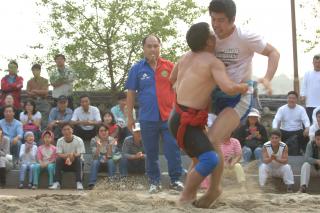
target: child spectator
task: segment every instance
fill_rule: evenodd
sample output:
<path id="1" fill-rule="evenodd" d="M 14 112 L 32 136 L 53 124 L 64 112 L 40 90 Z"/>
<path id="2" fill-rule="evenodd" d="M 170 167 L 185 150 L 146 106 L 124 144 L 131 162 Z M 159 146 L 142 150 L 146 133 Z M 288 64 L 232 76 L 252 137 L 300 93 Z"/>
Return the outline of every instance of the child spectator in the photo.
<path id="1" fill-rule="evenodd" d="M 47 171 L 48 173 L 48 179 L 49 179 L 48 183 L 49 187 L 51 187 L 53 183 L 53 179 L 55 168 L 56 151 L 56 147 L 52 144 L 54 141 L 54 136 L 52 132 L 47 130 L 47 131 L 43 132 L 41 138 L 43 142 L 43 146 L 42 144 L 38 149 L 37 153 L 37 157 L 38 163 L 34 165 L 33 178 L 33 189 L 37 189 L 38 185 L 38 181 L 41 171 Z"/>
<path id="2" fill-rule="evenodd" d="M 26 143 L 21 145 L 20 152 L 19 156 L 21 165 L 20 170 L 20 179 L 19 177 L 20 182 L 19 187 L 21 190 L 24 186 L 25 175 L 28 170 L 29 172 L 29 181 L 28 188 L 30 188 L 31 190 L 33 179 L 33 169 L 35 165 L 36 161 L 37 150 L 37 146 L 35 144 L 35 138 L 33 132 L 29 131 L 27 133 L 26 131 L 24 138 Z"/>
<path id="3" fill-rule="evenodd" d="M 108 129 L 109 135 L 114 138 L 118 138 L 119 131 L 119 127 L 116 123 L 115 117 L 114 116 L 112 112 L 108 111 L 109 112 L 104 113 L 103 118 L 103 123 Z"/>
<path id="4" fill-rule="evenodd" d="M 10 139 L 6 136 L 4 136 L 1 126 L 0 128 L 0 187 L 3 188 L 5 187 L 6 181 L 6 171 L 7 163 L 8 159 L 6 157 L 9 153 L 10 155 Z"/>

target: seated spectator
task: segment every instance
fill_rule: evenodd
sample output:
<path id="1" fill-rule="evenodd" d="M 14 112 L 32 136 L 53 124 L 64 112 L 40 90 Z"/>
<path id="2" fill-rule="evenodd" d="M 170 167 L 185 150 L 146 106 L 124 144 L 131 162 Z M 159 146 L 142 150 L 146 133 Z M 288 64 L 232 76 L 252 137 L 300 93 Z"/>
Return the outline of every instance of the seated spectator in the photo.
<path id="1" fill-rule="evenodd" d="M 31 131 L 33 132 L 35 136 L 35 141 L 37 142 L 37 146 L 38 145 L 40 137 L 40 129 L 41 121 L 42 117 L 40 112 L 38 111 L 37 111 L 35 103 L 33 100 L 28 100 L 24 102 L 24 112 L 23 110 L 20 114 L 20 121 L 22 122 L 23 126 L 23 130 L 24 132 Z"/>
<path id="2" fill-rule="evenodd" d="M 80 97 L 80 107 L 76 108 L 71 119 L 73 125 L 74 123 L 75 127 L 75 134 L 79 136 L 81 138 L 86 141 L 88 141 L 95 136 L 96 132 L 96 127 L 101 121 L 100 112 L 98 108 L 90 105 L 90 101 L 88 95 L 84 95 Z"/>
<path id="3" fill-rule="evenodd" d="M 289 155 L 299 155 L 305 151 L 307 141 L 308 131 L 309 133 L 310 122 L 307 114 L 305 108 L 297 104 L 298 94 L 294 91 L 290 91 L 287 96 L 287 104 L 282 106 L 278 109 L 274 119 L 272 123 L 272 128 L 280 128 L 282 136 L 281 140 L 287 144 L 289 149 Z"/>
<path id="4" fill-rule="evenodd" d="M 263 163 L 259 166 L 259 182 L 261 187 L 264 187 L 268 177 L 270 176 L 275 177 L 279 177 L 283 179 L 283 181 L 287 186 L 287 191 L 292 193 L 292 185 L 294 184 L 294 180 L 293 173 L 291 167 L 288 163 L 288 147 L 285 143 L 281 142 L 281 132 L 277 129 L 273 129 L 270 134 L 270 141 L 266 142 L 263 146 L 262 153 L 263 158 L 262 159 Z"/>
<path id="5" fill-rule="evenodd" d="M 306 193 L 310 178 L 310 174 L 318 175 L 319 177 L 320 173 L 320 158 L 319 154 L 320 148 L 320 129 L 318 129 L 315 133 L 315 138 L 309 142 L 308 143 L 306 149 L 305 157 L 306 163 L 305 161 L 301 169 L 300 184 L 300 192 L 305 193 Z"/>
<path id="6" fill-rule="evenodd" d="M 42 115 L 41 126 L 44 130 L 47 126 L 48 120 L 48 114 L 50 109 L 50 105 L 47 99 L 48 95 L 48 88 L 49 84 L 47 79 L 40 76 L 41 70 L 41 65 L 39 64 L 34 64 L 31 69 L 34 77 L 27 82 L 27 93 L 28 97 L 32 99 L 35 103 L 37 109 L 41 114 Z"/>
<path id="7" fill-rule="evenodd" d="M 32 188 L 33 178 L 33 169 L 35 165 L 36 161 L 37 150 L 37 146 L 35 144 L 35 138 L 33 132 L 29 131 L 25 133 L 24 137 L 25 139 L 25 143 L 21 145 L 20 152 L 19 156 L 21 165 L 19 173 L 20 173 L 19 178 L 20 183 L 19 185 L 19 189 L 22 189 L 24 186 L 25 176 L 27 171 L 29 171 L 29 177 L 28 182 L 29 180 L 28 188 L 30 189 Z"/>
<path id="8" fill-rule="evenodd" d="M 116 161 L 113 157 L 113 153 L 115 153 L 116 149 L 116 141 L 113 137 L 109 136 L 107 127 L 101 124 L 98 128 L 98 135 L 91 140 L 91 146 L 92 150 L 93 160 L 91 164 L 91 169 L 89 183 L 89 189 L 93 189 L 95 185 L 97 179 L 97 175 L 101 166 L 107 166 L 108 170 L 108 174 L 110 178 L 114 178 L 115 169 L 115 165 Z M 119 159 L 119 168 L 121 176 L 122 177 L 123 177 L 127 176 L 126 169 L 123 164 L 124 163 L 122 159 Z"/>
<path id="9" fill-rule="evenodd" d="M 10 61 L 8 65 L 8 70 L 9 74 L 3 77 L 1 81 L 1 86 L 2 96 L 0 101 L 3 105 L 4 101 L 4 100 L 7 94 L 11 94 L 13 97 L 14 101 L 13 105 L 16 109 L 20 109 L 21 107 L 20 98 L 21 94 L 21 90 L 23 86 L 23 78 L 17 75 L 18 69 L 18 65 L 16 61 Z"/>
<path id="10" fill-rule="evenodd" d="M 242 146 L 242 150 L 244 162 L 248 163 L 251 159 L 253 153 L 256 160 L 261 160 L 262 145 L 267 141 L 268 141 L 267 132 L 265 128 L 259 121 L 260 115 L 259 111 L 253 108 L 248 115 L 248 117 L 246 123 L 239 128 L 236 132 L 236 133 L 235 137 L 239 140 Z"/>
<path id="11" fill-rule="evenodd" d="M 122 92 L 118 94 L 118 104 L 112 107 L 111 110 L 115 118 L 116 122 L 119 127 L 119 132 L 118 143 L 119 147 L 121 147 L 125 138 L 131 134 L 127 126 L 128 119 L 128 115 L 126 103 L 126 99 L 127 97 L 125 92 Z M 135 111 L 133 110 L 134 121 L 136 119 L 135 115 Z"/>
<path id="12" fill-rule="evenodd" d="M 144 150 L 141 137 L 140 124 L 136 123 L 134 128 L 133 129 L 133 135 L 129 136 L 125 139 L 122 147 L 122 151 L 123 157 L 126 162 L 125 164 L 129 173 L 137 173 L 144 174 L 145 172 L 145 161 L 146 155 L 144 154 Z"/>
<path id="13" fill-rule="evenodd" d="M 315 133 L 320 127 L 320 111 L 319 109 L 316 113 L 316 118 L 310 128 L 309 133 L 309 137 L 310 141 L 316 140 L 315 139 Z"/>
<path id="14" fill-rule="evenodd" d="M 68 99 L 66 96 L 62 95 L 57 99 L 57 106 L 51 109 L 49 116 L 48 123 L 48 129 L 54 132 L 55 140 L 55 141 L 61 137 L 62 137 L 61 126 L 65 124 L 65 123 L 69 123 L 71 120 L 73 111 L 69 108 L 67 107 L 68 105 Z"/>
<path id="15" fill-rule="evenodd" d="M 0 187 L 3 188 L 5 187 L 6 183 L 6 174 L 7 160 L 8 162 L 7 155 L 11 154 L 10 153 L 10 139 L 6 136 L 4 136 L 3 131 L 0 126 Z"/>
<path id="16" fill-rule="evenodd" d="M 10 105 L 13 106 L 14 102 L 13 96 L 11 94 L 7 94 L 4 100 L 4 104 L 5 105 L 1 107 L 0 108 L 0 119 L 3 119 L 4 117 L 4 107 L 5 106 Z M 19 109 L 15 109 L 14 119 L 15 118 L 17 120 L 21 119 L 20 118 L 20 114 L 21 110 Z"/>
<path id="17" fill-rule="evenodd" d="M 23 132 L 22 123 L 14 118 L 14 115 L 15 111 L 14 107 L 9 105 L 4 107 L 4 119 L 0 119 L 0 127 L 3 131 L 3 134 L 8 137 L 9 137 L 10 141 L 10 151 L 11 155 L 13 155 L 14 166 L 15 166 L 19 157 L 19 150 L 21 143 L 21 141 L 23 136 Z"/>
<path id="18" fill-rule="evenodd" d="M 103 125 L 104 125 L 108 128 L 109 134 L 110 136 L 114 138 L 118 138 L 119 134 L 119 127 L 116 123 L 115 118 L 112 112 L 106 112 L 105 114 L 104 112 L 103 119 Z"/>
<path id="19" fill-rule="evenodd" d="M 39 177 L 41 172 L 43 171 L 47 171 L 48 175 L 48 184 L 50 188 L 53 184 L 53 180 L 55 169 L 56 151 L 56 147 L 52 144 L 54 141 L 54 136 L 52 132 L 48 130 L 47 130 L 42 133 L 42 134 L 41 138 L 44 144 L 38 147 L 37 156 L 38 163 L 34 165 L 33 182 L 33 189 L 37 189 L 38 187 Z"/>
<path id="20" fill-rule="evenodd" d="M 73 134 L 73 129 L 70 123 L 66 123 L 62 125 L 62 132 L 63 136 L 57 142 L 57 153 L 54 183 L 49 189 L 60 189 L 61 182 L 62 178 L 62 171 L 70 171 L 75 172 L 76 178 L 76 186 L 77 190 L 83 190 L 82 179 L 82 160 L 81 155 L 85 153 L 85 150 L 83 140 L 79 137 Z"/>
<path id="21" fill-rule="evenodd" d="M 312 125 L 317 119 L 316 118 L 316 114 L 319 110 L 320 112 L 320 106 L 316 107 L 313 111 L 312 116 L 312 122 L 313 120 Z"/>

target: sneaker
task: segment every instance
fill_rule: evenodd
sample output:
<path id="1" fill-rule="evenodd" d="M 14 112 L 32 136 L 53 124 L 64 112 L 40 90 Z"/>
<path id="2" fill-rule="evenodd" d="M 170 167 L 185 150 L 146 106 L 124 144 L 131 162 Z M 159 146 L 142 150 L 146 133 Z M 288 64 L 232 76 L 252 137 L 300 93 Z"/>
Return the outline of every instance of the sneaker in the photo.
<path id="1" fill-rule="evenodd" d="M 34 190 L 38 188 L 37 185 L 33 185 L 32 188 Z"/>
<path id="2" fill-rule="evenodd" d="M 79 190 L 83 190 L 84 189 L 82 183 L 81 182 L 77 182 L 76 185 L 77 185 L 76 189 Z"/>
<path id="3" fill-rule="evenodd" d="M 93 190 L 95 185 L 93 184 L 89 184 L 88 186 L 88 190 Z"/>
<path id="4" fill-rule="evenodd" d="M 176 181 L 172 183 L 171 183 L 169 188 L 176 191 L 183 191 L 184 187 L 182 182 L 180 181 Z"/>
<path id="5" fill-rule="evenodd" d="M 151 194 L 155 194 L 161 191 L 161 186 L 159 185 L 151 184 L 149 189 L 149 193 Z"/>
<path id="6" fill-rule="evenodd" d="M 28 189 L 32 189 L 32 187 L 33 187 L 31 183 L 28 184 Z"/>
<path id="7" fill-rule="evenodd" d="M 302 193 L 306 193 L 307 192 L 307 188 L 306 185 L 303 185 L 301 186 L 299 191 Z"/>
<path id="8" fill-rule="evenodd" d="M 18 187 L 19 189 L 23 189 L 24 187 L 23 183 L 20 183 Z"/>
<path id="9" fill-rule="evenodd" d="M 60 189 L 60 183 L 58 182 L 54 182 L 52 186 L 50 187 L 49 188 L 49 189 L 54 190 Z"/>
<path id="10" fill-rule="evenodd" d="M 287 187 L 287 193 L 293 193 L 293 189 L 291 184 L 288 184 Z"/>

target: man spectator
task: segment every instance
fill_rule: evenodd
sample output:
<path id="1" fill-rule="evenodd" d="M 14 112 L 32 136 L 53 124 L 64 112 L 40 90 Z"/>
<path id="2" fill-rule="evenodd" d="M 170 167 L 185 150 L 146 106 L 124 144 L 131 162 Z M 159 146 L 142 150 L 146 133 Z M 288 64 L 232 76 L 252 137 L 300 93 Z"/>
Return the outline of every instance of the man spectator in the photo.
<path id="1" fill-rule="evenodd" d="M 274 119 L 272 123 L 272 128 L 280 128 L 282 136 L 282 141 L 288 144 L 289 150 L 290 155 L 298 155 L 301 151 L 304 152 L 306 145 L 304 136 L 307 138 L 310 125 L 310 121 L 304 108 L 297 104 L 298 94 L 294 91 L 289 91 L 287 97 L 287 104 L 282 106 L 278 109 Z"/>
<path id="2" fill-rule="evenodd" d="M 76 176 L 76 186 L 77 190 L 83 190 L 82 179 L 82 160 L 81 155 L 85 153 L 84 143 L 83 143 L 82 139 L 77 136 L 73 134 L 73 130 L 72 126 L 68 123 L 67 123 L 62 126 L 63 137 L 57 141 L 57 146 L 56 153 L 57 153 L 55 173 L 55 181 L 49 189 L 60 189 L 61 182 L 62 178 L 62 171 L 71 171 L 75 172 Z"/>
<path id="3" fill-rule="evenodd" d="M 18 63 L 15 61 L 10 61 L 8 65 L 8 70 L 9 74 L 2 78 L 1 83 L 2 96 L 1 103 L 3 103 L 5 98 L 7 94 L 11 94 L 13 96 L 14 102 L 13 106 L 17 109 L 20 109 L 21 107 L 20 99 L 21 94 L 21 90 L 23 86 L 23 78 L 17 75 L 18 69 Z"/>
<path id="4" fill-rule="evenodd" d="M 270 141 L 266 142 L 263 146 L 262 154 L 263 156 L 263 162 L 259 168 L 259 182 L 261 187 L 264 187 L 267 180 L 268 176 L 281 177 L 287 186 L 287 192 L 292 192 L 292 185 L 294 184 L 294 180 L 293 173 L 291 167 L 288 163 L 288 147 L 285 143 L 281 142 L 281 132 L 277 129 L 273 129 L 270 134 Z"/>
<path id="5" fill-rule="evenodd" d="M 54 99 L 54 107 L 57 103 L 57 99 L 60 95 L 64 95 L 68 97 L 68 107 L 72 109 L 73 109 L 73 100 L 72 96 L 73 90 L 73 83 L 75 75 L 73 69 L 72 71 L 69 67 L 65 66 L 65 62 L 66 60 L 65 56 L 61 54 L 57 54 L 54 58 L 55 62 L 57 66 L 57 70 L 54 71 L 50 76 L 50 82 L 53 87 L 52 96 Z"/>
<path id="6" fill-rule="evenodd" d="M 156 193 L 161 190 L 160 181 L 159 154 L 159 140 L 160 134 L 164 145 L 164 153 L 168 162 L 168 168 L 171 181 L 170 188 L 178 190 L 182 190 L 183 186 L 179 179 L 182 175 L 182 171 L 180 151 L 176 142 L 172 135 L 169 133 L 167 121 L 171 110 L 174 98 L 174 93 L 169 77 L 175 64 L 160 57 L 160 51 L 161 43 L 159 38 L 154 35 L 148 35 L 142 40 L 143 52 L 145 58 L 133 65 L 129 72 L 128 79 L 126 84 L 127 94 L 128 120 L 128 127 L 131 132 L 134 125 L 133 109 L 135 102 L 136 91 L 138 93 L 139 111 L 139 120 L 141 127 L 141 134 L 143 143 L 147 157 L 146 162 L 146 169 L 150 184 L 150 193 Z"/>
<path id="7" fill-rule="evenodd" d="M 135 123 L 135 126 L 132 131 L 133 131 L 133 135 L 126 138 L 125 139 L 122 147 L 122 151 L 123 157 L 126 162 L 128 172 L 131 173 L 140 173 L 144 174 L 145 172 L 145 156 L 142 142 L 141 138 L 140 125 L 139 123 Z"/>
<path id="8" fill-rule="evenodd" d="M 48 95 L 48 88 L 49 84 L 47 79 L 40 76 L 41 70 L 41 65 L 39 64 L 34 64 L 31 69 L 34 77 L 27 82 L 27 93 L 28 97 L 33 99 L 36 105 L 36 109 L 42 114 L 41 126 L 43 130 L 47 125 L 48 121 L 48 117 L 50 106 L 47 99 Z"/>
<path id="9" fill-rule="evenodd" d="M 14 118 L 15 110 L 13 106 L 8 105 L 4 107 L 4 118 L 0 120 L 0 126 L 3 131 L 3 134 L 8 137 L 9 137 L 10 141 L 10 153 L 13 155 L 14 163 L 16 163 L 19 155 L 19 150 L 23 136 L 23 132 L 22 123 Z"/>
<path id="10" fill-rule="evenodd" d="M 99 109 L 97 107 L 93 106 L 90 105 L 90 100 L 88 96 L 83 94 L 80 98 L 80 106 L 74 110 L 74 111 L 73 115 L 71 119 L 73 125 L 74 123 L 75 127 L 75 134 L 79 136 L 81 138 L 86 141 L 90 141 L 96 134 L 96 126 L 101 122 L 101 118 Z"/>
<path id="11" fill-rule="evenodd" d="M 1 108 L 0 106 L 0 119 L 3 119 L 4 117 L 4 107 L 8 105 L 9 105 L 13 106 L 14 104 L 14 100 L 12 95 L 11 94 L 7 94 L 4 100 L 4 104 Z M 20 115 L 21 111 L 20 109 L 15 109 L 15 111 L 14 118 L 18 120 L 20 119 Z"/>
<path id="12" fill-rule="evenodd" d="M 313 123 L 310 127 L 309 132 L 309 140 L 311 141 L 315 140 L 315 133 L 320 127 L 320 110 L 317 110 L 316 113 L 316 118 Z"/>
<path id="13" fill-rule="evenodd" d="M 301 99 L 303 101 L 305 101 L 306 105 L 306 110 L 310 121 L 312 124 L 312 115 L 313 111 L 316 107 L 320 106 L 320 99 L 319 95 L 320 87 L 319 81 L 320 83 L 320 54 L 318 54 L 313 57 L 313 62 L 314 70 L 309 71 L 304 74 L 303 82 L 302 85 L 300 93 Z"/>
<path id="14" fill-rule="evenodd" d="M 57 106 L 51 109 L 49 116 L 49 121 L 48 119 L 49 124 L 48 125 L 48 129 L 54 132 L 55 140 L 56 140 L 62 136 L 61 130 L 61 126 L 71 121 L 72 116 L 73 112 L 70 108 L 66 107 L 68 106 L 68 99 L 66 96 L 62 95 L 57 99 Z"/>
<path id="15" fill-rule="evenodd" d="M 310 174 L 316 175 L 320 174 L 319 168 L 320 170 L 320 158 L 319 154 L 320 148 L 320 130 L 315 131 L 315 138 L 309 142 L 308 142 L 305 155 L 305 161 L 306 161 L 303 165 L 301 169 L 300 184 L 300 192 L 305 193 L 306 193 L 310 178 Z"/>

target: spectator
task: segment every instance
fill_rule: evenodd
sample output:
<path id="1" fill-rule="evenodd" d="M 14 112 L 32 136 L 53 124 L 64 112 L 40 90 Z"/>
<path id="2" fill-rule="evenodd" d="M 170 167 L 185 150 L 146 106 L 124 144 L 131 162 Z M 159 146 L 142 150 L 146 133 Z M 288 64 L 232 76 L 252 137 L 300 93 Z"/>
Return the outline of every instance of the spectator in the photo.
<path id="1" fill-rule="evenodd" d="M 259 121 L 260 115 L 259 111 L 253 108 L 252 108 L 248 116 L 246 123 L 239 128 L 236 132 L 236 138 L 240 140 L 242 146 L 243 158 L 245 163 L 248 163 L 251 159 L 253 153 L 254 155 L 256 160 L 261 160 L 262 145 L 268 140 L 267 132 L 265 128 Z"/>
<path id="2" fill-rule="evenodd" d="M 13 106 L 14 104 L 14 100 L 12 95 L 11 94 L 7 94 L 4 100 L 4 106 L 3 106 L 1 107 L 0 108 L 0 119 L 3 119 L 4 117 L 4 107 L 5 106 L 9 105 Z M 20 118 L 20 114 L 21 110 L 19 109 L 15 109 L 14 119 L 15 118 L 17 120 L 21 119 Z"/>
<path id="3" fill-rule="evenodd" d="M 57 106 L 51 109 L 49 116 L 48 123 L 49 121 L 48 128 L 48 129 L 54 132 L 55 140 L 55 142 L 58 138 L 62 137 L 61 128 L 61 126 L 65 124 L 65 123 L 69 123 L 71 120 L 73 112 L 70 108 L 66 107 L 68 106 L 68 99 L 66 96 L 62 95 L 58 98 L 57 102 Z"/>
<path id="4" fill-rule="evenodd" d="M 6 183 L 6 176 L 7 160 L 8 162 L 7 155 L 11 154 L 10 153 L 10 139 L 6 136 L 4 136 L 2 128 L 0 126 L 0 187 L 3 188 L 5 187 Z"/>
<path id="5" fill-rule="evenodd" d="M 127 170 L 130 173 L 137 173 L 144 174 L 145 172 L 145 159 L 146 157 L 144 153 L 144 150 L 141 138 L 141 132 L 140 125 L 139 123 L 135 123 L 135 128 L 133 128 L 133 134 L 132 136 L 128 136 L 124 141 L 122 148 L 123 157 L 126 162 Z"/>
<path id="6" fill-rule="evenodd" d="M 7 94 L 11 94 L 12 95 L 14 99 L 14 103 L 13 105 L 16 109 L 20 109 L 21 107 L 20 99 L 21 91 L 21 90 L 23 86 L 23 78 L 17 75 L 18 69 L 18 65 L 16 61 L 10 61 L 8 65 L 8 68 L 9 74 L 2 78 L 1 83 L 2 96 L 1 103 L 3 103 L 5 98 Z"/>
<path id="7" fill-rule="evenodd" d="M 57 54 L 54 58 L 57 68 L 58 69 L 51 73 L 50 78 L 50 82 L 53 87 L 52 96 L 54 99 L 54 106 L 56 106 L 57 100 L 59 96 L 63 95 L 67 96 L 68 100 L 68 107 L 72 109 L 73 109 L 73 101 L 72 97 L 73 89 L 73 82 L 75 78 L 75 72 L 68 67 L 64 65 L 66 60 L 65 56 L 61 54 Z"/>
<path id="8" fill-rule="evenodd" d="M 27 93 L 28 97 L 33 99 L 35 103 L 37 109 L 41 114 L 42 115 L 41 126 L 43 129 L 47 127 L 48 117 L 50 106 L 47 99 L 48 95 L 48 88 L 49 84 L 47 79 L 40 76 L 41 70 L 41 65 L 39 64 L 34 64 L 31 69 L 32 69 L 33 74 L 34 78 L 30 79 L 27 84 Z"/>
<path id="9" fill-rule="evenodd" d="M 306 193 L 310 178 L 310 174 L 314 174 L 319 175 L 320 163 L 320 158 L 319 154 L 320 148 L 320 130 L 315 131 L 315 138 L 309 142 L 308 142 L 305 155 L 305 161 L 301 169 L 300 184 L 300 192 L 305 193 Z"/>
<path id="10" fill-rule="evenodd" d="M 33 181 L 33 171 L 36 161 L 37 150 L 37 146 L 35 144 L 35 138 L 33 132 L 29 131 L 27 132 L 26 132 L 24 136 L 25 140 L 25 143 L 21 145 L 20 152 L 19 156 L 21 165 L 19 173 L 20 173 L 19 178 L 20 183 L 19 185 L 19 189 L 22 189 L 24 186 L 25 175 L 28 170 L 29 172 L 29 177 L 28 182 L 29 180 L 28 188 L 31 189 Z"/>
<path id="11" fill-rule="evenodd" d="M 115 118 L 116 122 L 120 129 L 119 128 L 118 142 L 120 146 L 121 147 L 125 138 L 131 134 L 127 126 L 128 118 L 128 112 L 127 108 L 126 101 L 127 96 L 125 92 L 121 92 L 118 96 L 118 104 L 115 106 L 111 108 L 111 112 L 112 112 Z M 133 110 L 133 115 L 134 119 L 136 119 L 135 112 L 134 108 Z"/>
<path id="12" fill-rule="evenodd" d="M 88 96 L 83 94 L 80 98 L 80 107 L 76 108 L 71 119 L 73 125 L 74 123 L 75 127 L 75 134 L 79 136 L 81 138 L 86 141 L 88 141 L 95 136 L 96 132 L 96 125 L 98 125 L 101 121 L 100 112 L 98 108 L 90 105 L 90 100 Z"/>
<path id="13" fill-rule="evenodd" d="M 111 112 L 106 112 L 105 114 L 104 112 L 103 119 L 103 123 L 108 129 L 109 135 L 114 138 L 118 138 L 119 134 L 119 130 L 120 128 L 116 123 L 116 121 L 113 113 Z"/>
<path id="14" fill-rule="evenodd" d="M 287 191 L 292 193 L 292 185 L 294 184 L 294 180 L 293 173 L 291 167 L 288 163 L 288 147 L 285 143 L 281 142 L 281 131 L 276 129 L 271 131 L 270 135 L 270 141 L 266 142 L 263 146 L 262 152 L 263 158 L 263 162 L 259 168 L 259 182 L 261 187 L 264 187 L 268 176 L 281 177 L 287 186 Z"/>
<path id="15" fill-rule="evenodd" d="M 289 147 L 289 155 L 299 155 L 300 153 L 305 151 L 306 144 L 304 136 L 308 136 L 309 126 L 310 128 L 310 122 L 306 112 L 304 108 L 297 104 L 298 94 L 293 91 L 289 91 L 287 97 L 287 104 L 282 106 L 278 109 L 274 119 L 272 123 L 272 128 L 280 128 L 282 136 L 282 141 L 286 143 Z M 305 128 L 303 131 L 303 126 Z"/>
<path id="16" fill-rule="evenodd" d="M 314 122 L 311 126 L 309 132 L 309 137 L 310 141 L 316 140 L 315 139 L 315 133 L 320 127 L 320 111 L 319 109 L 316 113 L 316 118 Z"/>
<path id="17" fill-rule="evenodd" d="M 305 72 L 303 80 L 303 82 L 300 93 L 301 97 L 301 100 L 306 102 L 306 111 L 310 120 L 311 124 L 312 122 L 312 115 L 313 111 L 316 107 L 320 106 L 320 99 L 319 95 L 320 87 L 319 80 L 320 82 L 320 54 L 313 56 L 313 62 L 314 70 L 309 71 Z"/>
<path id="18" fill-rule="evenodd" d="M 41 171 L 47 170 L 48 174 L 48 183 L 49 187 L 51 187 L 53 183 L 54 172 L 55 170 L 56 151 L 56 147 L 52 144 L 54 141 L 54 136 L 52 132 L 47 130 L 42 133 L 42 134 L 41 138 L 43 142 L 43 145 L 39 146 L 37 153 L 37 157 L 38 163 L 34 165 L 33 180 L 33 189 L 37 189 L 38 187 L 39 178 Z"/>
<path id="19" fill-rule="evenodd" d="M 62 176 L 62 171 L 71 171 L 75 172 L 76 176 L 76 185 L 77 190 L 83 190 L 82 179 L 82 161 L 81 156 L 85 151 L 83 140 L 79 137 L 73 134 L 73 129 L 70 123 L 65 123 L 62 127 L 62 131 L 63 137 L 57 141 L 57 153 L 55 173 L 55 181 L 49 189 L 60 189 L 61 182 Z"/>
<path id="20" fill-rule="evenodd" d="M 126 84 L 127 94 L 128 122 L 128 127 L 131 132 L 134 125 L 133 108 L 135 104 L 136 91 L 138 93 L 139 111 L 139 120 L 141 127 L 141 134 L 143 143 L 147 157 L 146 162 L 146 168 L 150 186 L 149 193 L 156 193 L 161 190 L 160 181 L 159 152 L 159 139 L 161 135 L 164 146 L 164 154 L 167 160 L 170 179 L 171 181 L 170 188 L 181 191 L 184 185 L 180 182 L 182 171 L 180 151 L 176 142 L 172 135 L 169 133 L 167 121 L 172 108 L 174 97 L 174 93 L 169 78 L 174 65 L 173 63 L 160 57 L 160 51 L 161 43 L 159 38 L 154 35 L 148 35 L 142 40 L 143 52 L 145 58 L 133 65 L 129 72 L 128 79 Z"/>
<path id="21" fill-rule="evenodd" d="M 115 168 L 115 160 L 111 157 L 114 155 L 112 154 L 116 152 L 116 141 L 113 137 L 109 136 L 108 129 L 105 125 L 100 125 L 98 129 L 98 135 L 95 137 L 91 139 L 91 145 L 93 157 L 93 160 L 91 164 L 91 168 L 89 184 L 89 189 L 93 189 L 97 179 L 97 175 L 99 171 L 101 164 L 104 166 L 107 166 L 108 170 L 108 174 L 110 178 L 114 178 Z M 121 177 L 123 177 L 127 176 L 126 170 L 124 166 L 124 162 L 121 158 L 119 161 L 119 168 Z"/>
<path id="22" fill-rule="evenodd" d="M 9 137 L 10 141 L 10 152 L 13 156 L 14 164 L 15 167 L 17 160 L 19 156 L 19 150 L 21 143 L 22 138 L 23 136 L 23 132 L 22 123 L 14 118 L 14 115 L 15 111 L 14 107 L 9 105 L 4 107 L 4 119 L 0 119 L 0 127 L 3 131 L 3 134 L 8 137 Z"/>
<path id="23" fill-rule="evenodd" d="M 23 130 L 24 132 L 28 131 L 32 131 L 34 133 L 37 144 L 39 143 L 40 135 L 40 128 L 42 116 L 40 112 L 38 111 L 37 111 L 35 103 L 33 100 L 28 100 L 24 102 L 24 112 L 23 110 L 20 114 L 20 121 L 22 122 L 23 126 Z"/>
<path id="24" fill-rule="evenodd" d="M 312 118 L 312 122 L 316 122 L 317 118 L 316 119 L 316 114 L 319 110 L 320 112 L 320 106 L 316 107 L 313 111 Z"/>

